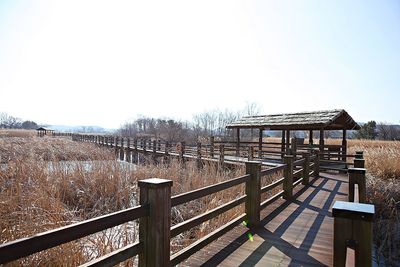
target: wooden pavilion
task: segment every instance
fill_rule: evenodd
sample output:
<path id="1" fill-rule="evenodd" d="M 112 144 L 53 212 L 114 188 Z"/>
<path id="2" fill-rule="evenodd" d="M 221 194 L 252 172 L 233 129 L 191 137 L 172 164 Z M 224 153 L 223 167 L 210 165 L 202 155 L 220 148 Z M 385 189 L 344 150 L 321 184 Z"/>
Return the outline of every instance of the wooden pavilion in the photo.
<path id="1" fill-rule="evenodd" d="M 41 137 L 42 137 L 46 135 L 51 134 L 55 131 L 54 130 L 47 128 L 41 127 L 36 129 L 37 133 L 38 136 Z"/>
<path id="2" fill-rule="evenodd" d="M 342 109 L 337 109 L 335 110 L 329 110 L 309 112 L 292 113 L 268 115 L 245 116 L 227 125 L 226 128 L 231 129 L 236 129 L 236 139 L 237 147 L 239 147 L 241 143 L 240 136 L 240 129 L 259 129 L 259 151 L 262 151 L 263 137 L 263 132 L 267 130 L 270 131 L 274 130 L 283 132 L 281 134 L 282 141 L 281 142 L 282 152 L 287 152 L 289 151 L 291 131 L 309 131 L 309 146 L 317 147 L 323 153 L 326 148 L 333 149 L 333 145 L 327 146 L 324 143 L 325 130 L 338 130 L 342 131 L 342 146 L 336 146 L 336 149 L 340 147 L 340 154 L 345 155 L 347 151 L 347 139 L 346 130 L 357 130 L 361 128 L 346 111 Z M 313 134 L 314 131 L 319 131 L 319 141 L 318 145 L 314 145 Z"/>

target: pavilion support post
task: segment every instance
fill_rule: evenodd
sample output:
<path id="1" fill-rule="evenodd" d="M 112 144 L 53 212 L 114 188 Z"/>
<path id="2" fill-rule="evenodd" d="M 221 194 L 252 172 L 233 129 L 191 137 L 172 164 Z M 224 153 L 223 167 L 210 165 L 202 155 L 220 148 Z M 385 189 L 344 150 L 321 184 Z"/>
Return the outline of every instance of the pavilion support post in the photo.
<path id="1" fill-rule="evenodd" d="M 248 160 L 251 161 L 253 160 L 254 156 L 254 148 L 251 144 L 248 148 Z"/>
<path id="2" fill-rule="evenodd" d="M 287 155 L 291 153 L 289 153 L 289 149 L 290 143 L 289 145 L 290 140 L 289 142 L 290 138 L 290 130 L 286 130 L 286 136 L 285 147 L 286 145 L 285 154 Z"/>
<path id="3" fill-rule="evenodd" d="M 314 177 L 318 177 L 319 176 L 320 166 L 320 154 L 318 149 L 314 149 L 313 152 L 315 157 L 314 162 Z"/>
<path id="4" fill-rule="evenodd" d="M 236 156 L 239 157 L 240 153 L 240 128 L 237 128 L 236 131 L 237 140 L 236 141 Z"/>
<path id="5" fill-rule="evenodd" d="M 283 159 L 285 152 L 285 132 L 286 131 L 282 130 L 281 137 L 281 158 Z"/>
<path id="6" fill-rule="evenodd" d="M 319 149 L 322 156 L 321 159 L 323 159 L 324 147 L 324 131 L 322 128 L 320 131 Z"/>
<path id="7" fill-rule="evenodd" d="M 303 167 L 303 171 L 302 175 L 303 177 L 302 184 L 304 185 L 308 185 L 309 183 L 310 169 L 309 164 L 310 166 L 310 153 L 308 152 L 303 152 L 302 155 L 305 159 Z"/>
<path id="8" fill-rule="evenodd" d="M 346 162 L 347 146 L 347 140 L 346 133 L 346 129 L 343 129 L 342 142 L 342 150 L 341 148 L 342 156 L 342 161 Z"/>
<path id="9" fill-rule="evenodd" d="M 313 130 L 310 130 L 309 137 L 309 145 L 312 146 L 313 144 Z"/>
<path id="10" fill-rule="evenodd" d="M 296 137 L 292 137 L 294 138 L 291 138 L 291 155 L 293 155 L 296 160 L 297 148 L 297 142 Z"/>
<path id="11" fill-rule="evenodd" d="M 259 152 L 258 155 L 259 153 L 259 158 L 262 159 L 262 150 L 263 134 L 263 130 L 261 127 L 259 130 L 259 143 L 258 141 L 259 145 L 258 143 L 259 149 L 258 147 Z"/>

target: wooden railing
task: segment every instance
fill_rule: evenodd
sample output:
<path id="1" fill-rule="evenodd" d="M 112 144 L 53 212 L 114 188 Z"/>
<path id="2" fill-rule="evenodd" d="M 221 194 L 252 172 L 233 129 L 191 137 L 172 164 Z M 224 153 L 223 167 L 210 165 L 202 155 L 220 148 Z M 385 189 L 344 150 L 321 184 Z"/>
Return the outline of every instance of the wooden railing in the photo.
<path id="1" fill-rule="evenodd" d="M 372 266 L 372 225 L 375 212 L 374 204 L 366 204 L 366 171 L 364 168 L 363 152 L 357 152 L 354 161 L 355 168 L 350 168 L 348 171 L 349 183 L 348 202 L 340 201 L 335 202 L 332 209 L 332 214 L 334 218 L 334 259 L 333 266 L 344 267 L 346 264 L 347 252 L 347 248 L 355 249 L 355 266 Z"/>
<path id="2" fill-rule="evenodd" d="M 303 158 L 295 161 L 293 155 L 285 155 L 285 163 L 268 169 L 263 169 L 260 162 L 249 161 L 245 162 L 246 174 L 242 176 L 171 197 L 172 181 L 156 178 L 139 181 L 140 195 L 140 205 L 136 207 L 81 222 L 26 238 L 21 239 L 0 245 L 0 264 L 9 262 L 65 243 L 132 220 L 139 219 L 139 241 L 133 244 L 87 263 L 83 266 L 111 266 L 139 254 L 138 266 L 163 266 L 176 265 L 189 257 L 194 253 L 223 235 L 228 231 L 244 221 L 250 229 L 257 226 L 260 222 L 260 211 L 281 197 L 288 199 L 293 198 L 293 188 L 301 183 L 308 184 L 310 175 L 318 175 L 318 154 L 312 156 L 308 153 L 304 153 Z M 244 191 L 236 198 L 213 209 L 182 222 L 171 226 L 171 208 L 226 190 L 238 185 L 244 185 Z M 183 249 L 170 256 L 170 239 L 236 207 L 244 203 L 244 211 L 234 219 Z M 100 143 L 107 146 L 116 144 L 101 138 L 85 137 L 94 142 Z M 278 176 L 276 180 L 269 184 L 262 186 L 262 178 L 271 175 Z M 269 191 L 272 196 L 262 201 L 262 195 Z M 283 171 L 283 177 L 279 176 Z"/>
<path id="3" fill-rule="evenodd" d="M 154 161 L 163 158 L 167 161 L 171 157 L 186 159 L 197 159 L 199 168 L 201 162 L 207 159 L 212 162 L 229 165 L 244 159 L 251 160 L 269 161 L 282 164 L 284 161 L 284 155 L 291 154 L 298 158 L 305 152 L 315 153 L 315 151 L 319 151 L 319 156 L 320 168 L 323 170 L 332 170 L 345 172 L 354 164 L 349 160 L 360 156 L 356 154 L 347 154 L 347 148 L 343 145 L 324 145 L 322 151 L 319 145 L 299 143 L 297 138 L 293 138 L 288 142 L 282 144 L 281 142 L 259 142 L 241 141 L 239 144 L 234 141 L 215 141 L 214 137 L 210 137 L 210 143 L 206 144 L 197 143 L 195 144 L 185 144 L 184 142 L 172 143 L 159 140 L 149 139 L 133 139 L 114 136 L 105 136 L 78 134 L 72 134 L 73 140 L 91 142 L 115 148 L 116 156 L 122 160 L 136 163 L 149 159 L 142 156 L 139 160 L 137 156 L 147 154 Z M 53 134 L 57 136 L 58 132 Z"/>
<path id="4" fill-rule="evenodd" d="M 81 222 L 45 232 L 39 234 L 0 245 L 0 264 L 5 263 L 60 245 L 89 235 L 113 227 L 139 218 L 148 216 L 149 212 L 149 206 L 147 205 L 135 207 Z M 120 249 L 120 250 L 95 261 L 88 263 L 89 266 L 96 264 L 108 262 L 116 264 L 142 252 L 143 250 L 143 244 L 139 242 Z"/>

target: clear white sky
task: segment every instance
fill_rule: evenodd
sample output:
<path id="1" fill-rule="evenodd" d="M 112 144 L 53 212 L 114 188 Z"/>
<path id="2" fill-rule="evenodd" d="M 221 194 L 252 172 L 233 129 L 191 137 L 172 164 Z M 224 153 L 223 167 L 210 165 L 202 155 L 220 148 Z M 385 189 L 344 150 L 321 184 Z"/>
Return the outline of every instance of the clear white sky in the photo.
<path id="1" fill-rule="evenodd" d="M 216 108 L 242 109 L 247 102 L 256 102 L 263 106 L 264 113 L 276 113 L 338 108 L 344 108 L 358 121 L 373 120 L 400 123 L 400 1 L 355 1 L 231 1 L 98 1 L 57 1 L 53 0 L 41 1 L 0 0 L 0 111 L 22 118 L 50 124 L 95 125 L 106 127 L 117 127 L 126 120 L 139 114 L 188 119 L 195 113 Z"/>

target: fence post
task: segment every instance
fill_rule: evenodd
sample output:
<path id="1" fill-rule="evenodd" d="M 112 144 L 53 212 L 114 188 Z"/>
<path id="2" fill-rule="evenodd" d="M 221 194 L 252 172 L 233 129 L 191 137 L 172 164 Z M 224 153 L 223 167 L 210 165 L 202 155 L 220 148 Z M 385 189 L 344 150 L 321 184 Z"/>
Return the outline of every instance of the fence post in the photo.
<path id="1" fill-rule="evenodd" d="M 374 214 L 375 212 L 374 205 L 339 201 L 336 201 L 332 208 L 332 214 L 334 219 L 334 223 L 333 266 L 338 267 L 344 267 L 346 263 L 347 246 L 355 249 L 355 266 L 359 266 L 368 267 L 372 266 L 372 226 Z"/>
<path id="2" fill-rule="evenodd" d="M 127 142 L 126 155 L 126 161 L 130 163 L 131 161 L 131 153 L 130 142 L 130 138 L 127 138 Z"/>
<path id="3" fill-rule="evenodd" d="M 114 147 L 115 153 L 117 160 L 119 158 L 118 151 L 118 139 L 119 141 L 118 137 L 115 137 L 114 142 Z"/>
<path id="4" fill-rule="evenodd" d="M 157 141 L 155 140 L 153 140 L 153 146 L 152 148 L 153 152 L 152 159 L 154 164 L 158 163 L 157 162 Z"/>
<path id="5" fill-rule="evenodd" d="M 355 184 L 358 184 L 358 189 L 359 203 L 365 203 L 366 201 L 366 181 L 365 177 L 366 169 L 362 168 L 349 168 L 348 170 L 349 184 L 349 188 L 348 201 L 350 202 L 354 202 L 355 188 Z"/>
<path id="6" fill-rule="evenodd" d="M 159 138 L 157 141 L 157 150 L 160 151 L 161 151 L 161 141 Z"/>
<path id="7" fill-rule="evenodd" d="M 221 171 L 224 167 L 224 144 L 220 144 L 219 149 L 219 167 Z"/>
<path id="8" fill-rule="evenodd" d="M 304 185 L 308 185 L 309 183 L 309 179 L 310 167 L 309 169 L 310 163 L 310 153 L 308 152 L 303 152 L 302 155 L 305 159 L 303 167 L 303 171 L 302 176 L 303 177 L 302 184 Z"/>
<path id="9" fill-rule="evenodd" d="M 250 161 L 254 159 L 254 147 L 250 145 L 248 148 L 248 160 Z"/>
<path id="10" fill-rule="evenodd" d="M 355 154 L 356 152 L 355 157 L 357 159 L 363 159 L 363 151 L 356 151 Z"/>
<path id="11" fill-rule="evenodd" d="M 170 161 L 169 151 L 170 149 L 170 145 L 168 141 L 167 141 L 165 145 L 164 161 L 164 164 L 168 165 Z"/>
<path id="12" fill-rule="evenodd" d="M 211 136 L 210 139 L 210 157 L 213 158 L 214 158 L 214 136 Z"/>
<path id="13" fill-rule="evenodd" d="M 292 155 L 285 155 L 284 158 L 284 163 L 287 165 L 284 170 L 284 177 L 283 188 L 284 192 L 283 194 L 283 198 L 287 200 L 292 198 L 293 194 L 293 164 L 294 156 Z"/>
<path id="14" fill-rule="evenodd" d="M 314 161 L 314 177 L 318 177 L 319 176 L 320 168 L 320 156 L 319 151 L 320 150 L 316 149 L 313 151 L 315 156 Z"/>
<path id="15" fill-rule="evenodd" d="M 133 145 L 134 145 L 134 149 L 132 155 L 132 162 L 134 163 L 138 163 L 138 142 L 137 138 L 134 138 Z"/>
<path id="16" fill-rule="evenodd" d="M 365 160 L 360 158 L 359 160 L 359 158 L 355 158 L 354 161 L 354 168 L 365 168 Z"/>
<path id="17" fill-rule="evenodd" d="M 246 162 L 246 174 L 250 174 L 250 180 L 246 182 L 246 187 L 245 191 L 247 196 L 245 204 L 245 209 L 247 217 L 247 223 L 250 228 L 258 226 L 260 222 L 260 212 L 261 190 L 261 162 Z"/>
<path id="18" fill-rule="evenodd" d="M 185 142 L 181 142 L 180 144 L 179 159 L 182 164 L 186 163 L 185 162 L 184 156 L 185 152 Z"/>
<path id="19" fill-rule="evenodd" d="M 121 144 L 119 152 L 120 154 L 120 160 L 123 161 L 124 159 L 125 154 L 124 143 L 124 138 L 121 137 Z"/>
<path id="20" fill-rule="evenodd" d="M 199 142 L 197 142 L 197 155 L 196 159 L 197 165 L 197 169 L 199 169 L 199 171 L 202 167 L 202 158 L 201 147 L 201 143 Z"/>
<path id="21" fill-rule="evenodd" d="M 142 253 L 139 254 L 139 266 L 153 267 L 160 266 L 170 266 L 170 238 L 171 216 L 171 193 L 172 181 L 163 179 L 153 178 L 151 179 L 141 180 L 137 183 L 140 189 L 140 206 L 149 205 L 149 216 L 140 218 L 139 231 L 139 239 L 143 244 L 144 248 Z"/>

